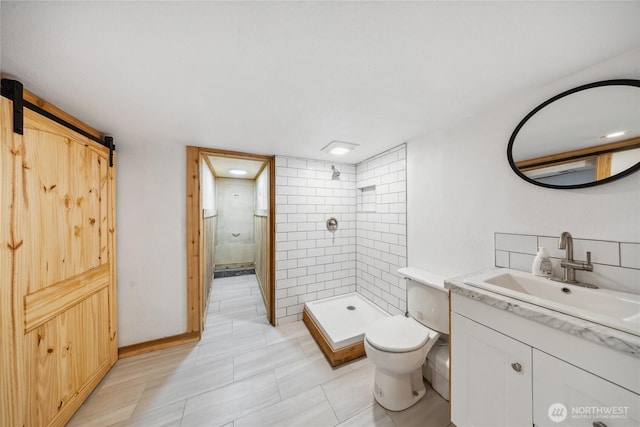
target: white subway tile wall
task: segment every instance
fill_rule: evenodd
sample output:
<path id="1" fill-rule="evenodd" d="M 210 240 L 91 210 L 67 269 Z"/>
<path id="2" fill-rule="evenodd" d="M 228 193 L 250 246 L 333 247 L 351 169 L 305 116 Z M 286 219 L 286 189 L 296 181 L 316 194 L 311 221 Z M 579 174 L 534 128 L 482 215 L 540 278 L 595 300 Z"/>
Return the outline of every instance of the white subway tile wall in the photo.
<path id="1" fill-rule="evenodd" d="M 356 165 L 276 156 L 276 320 L 278 324 L 301 320 L 304 302 L 356 291 Z M 326 220 L 334 216 L 338 221 L 338 229 L 334 232 L 327 231 Z M 341 172 L 339 180 L 332 180 L 332 164 Z"/>
<path id="2" fill-rule="evenodd" d="M 405 267 L 407 262 L 406 231 L 406 144 L 401 145 L 362 162 L 356 166 L 357 180 L 357 191 L 366 194 L 375 193 L 375 201 L 363 197 L 356 215 L 357 292 L 392 314 L 403 314 L 406 310 L 406 291 L 405 281 L 397 272 L 398 268 Z"/>
<path id="3" fill-rule="evenodd" d="M 573 237 L 574 260 L 585 261 L 587 251 L 591 251 L 591 261 L 593 265 L 593 272 L 576 271 L 577 280 L 586 283 L 595 284 L 602 288 L 638 293 L 640 292 L 640 243 L 621 242 L 585 239 Z M 566 257 L 565 250 L 558 249 L 559 236 L 528 235 L 496 232 L 494 236 L 495 250 L 495 266 L 510 268 L 523 271 L 531 271 L 531 266 L 538 247 L 543 246 L 548 250 L 552 263 L 554 276 L 562 278 L 563 270 L 559 262 Z"/>
<path id="4" fill-rule="evenodd" d="M 278 324 L 301 320 L 303 307 L 305 302 L 350 292 L 358 292 L 392 314 L 403 314 L 406 309 L 405 280 L 397 274 L 397 269 L 406 265 L 406 146 L 404 144 L 355 165 L 277 156 L 276 162 L 276 320 Z M 326 220 L 334 216 L 339 222 L 338 230 L 333 234 L 326 229 Z M 332 164 L 341 172 L 339 180 L 332 180 Z"/>

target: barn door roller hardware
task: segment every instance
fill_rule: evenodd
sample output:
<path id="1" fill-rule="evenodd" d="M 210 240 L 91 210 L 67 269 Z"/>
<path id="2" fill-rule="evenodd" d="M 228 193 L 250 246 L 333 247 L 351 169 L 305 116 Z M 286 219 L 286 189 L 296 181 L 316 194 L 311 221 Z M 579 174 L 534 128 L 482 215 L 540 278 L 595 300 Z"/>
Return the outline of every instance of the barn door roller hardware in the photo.
<path id="1" fill-rule="evenodd" d="M 22 135 L 23 133 L 23 86 L 19 81 L 7 79 L 2 79 L 1 84 L 1 95 L 6 98 L 10 99 L 13 103 L 13 128 L 15 133 Z"/>
<path id="2" fill-rule="evenodd" d="M 108 148 L 109 148 L 109 166 L 113 167 L 113 152 L 115 149 L 115 145 L 113 141 L 113 137 L 107 136 L 102 140 L 59 117 L 28 101 L 23 98 L 23 86 L 20 81 L 3 78 L 1 81 L 1 90 L 0 92 L 2 96 L 11 100 L 13 104 L 13 120 L 14 132 L 21 135 L 23 134 L 23 108 L 27 108 L 60 124 Z"/>

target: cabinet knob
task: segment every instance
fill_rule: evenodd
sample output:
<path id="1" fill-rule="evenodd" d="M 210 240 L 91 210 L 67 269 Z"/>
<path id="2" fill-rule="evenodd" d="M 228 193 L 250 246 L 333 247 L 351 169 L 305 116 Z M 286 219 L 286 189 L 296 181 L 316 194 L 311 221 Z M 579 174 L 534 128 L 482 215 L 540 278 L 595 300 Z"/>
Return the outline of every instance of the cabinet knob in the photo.
<path id="1" fill-rule="evenodd" d="M 522 365 L 519 363 L 512 363 L 511 366 L 512 367 L 514 371 L 519 372 L 523 371 L 522 370 Z M 603 427 L 601 426 L 593 426 L 596 427 Z"/>
<path id="2" fill-rule="evenodd" d="M 598 421 L 594 421 L 592 424 L 593 427 L 607 427 L 607 426 L 604 422 Z"/>

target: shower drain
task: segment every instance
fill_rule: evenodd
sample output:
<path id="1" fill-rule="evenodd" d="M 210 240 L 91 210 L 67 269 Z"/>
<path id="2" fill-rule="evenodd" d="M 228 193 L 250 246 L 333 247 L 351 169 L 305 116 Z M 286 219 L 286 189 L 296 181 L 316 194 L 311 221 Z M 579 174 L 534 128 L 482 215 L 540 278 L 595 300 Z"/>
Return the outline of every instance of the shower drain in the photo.
<path id="1" fill-rule="evenodd" d="M 348 308 L 346 309 L 352 311 L 356 310 L 356 307 L 351 305 L 349 305 L 345 308 Z"/>

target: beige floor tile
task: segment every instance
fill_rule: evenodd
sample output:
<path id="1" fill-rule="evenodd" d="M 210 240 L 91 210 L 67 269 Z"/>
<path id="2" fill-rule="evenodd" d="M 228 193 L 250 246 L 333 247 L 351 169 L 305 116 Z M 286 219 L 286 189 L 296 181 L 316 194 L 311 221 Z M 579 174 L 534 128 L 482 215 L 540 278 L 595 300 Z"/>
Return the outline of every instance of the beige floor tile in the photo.
<path id="1" fill-rule="evenodd" d="M 322 387 L 338 419 L 343 421 L 374 404 L 374 400 L 371 389 L 373 382 L 374 370 L 373 365 L 368 364 L 359 367 L 353 371 L 332 380 L 322 385 Z"/>
<path id="2" fill-rule="evenodd" d="M 310 337 L 310 333 L 302 321 L 297 321 L 278 326 L 265 331 L 265 335 L 268 345 L 298 337 Z"/>
<path id="3" fill-rule="evenodd" d="M 95 394 L 82 405 L 67 425 L 68 427 L 83 426 L 107 426 L 128 419 L 133 412 L 139 399 L 145 390 L 146 382 L 136 382 L 132 383 L 126 381 Z"/>
<path id="4" fill-rule="evenodd" d="M 305 358 L 304 352 L 298 340 L 294 339 L 266 346 L 234 357 L 234 379 L 237 380 L 249 377 Z"/>
<path id="5" fill-rule="evenodd" d="M 150 377 L 160 377 L 171 374 L 175 374 L 183 370 L 192 368 L 195 366 L 198 350 L 196 344 L 190 343 L 183 345 L 148 353 L 133 357 L 118 360 L 115 365 L 109 372 L 101 382 L 95 392 L 97 393 L 124 382 L 131 384 L 135 383 L 136 380 L 140 382 L 147 382 Z"/>
<path id="6" fill-rule="evenodd" d="M 217 339 L 213 338 L 207 339 L 207 342 L 200 345 L 197 357 L 197 364 L 201 364 L 205 362 L 227 358 L 261 348 L 266 347 L 266 343 L 263 332 L 259 330 L 257 334 L 242 336 L 222 336 Z"/>
<path id="7" fill-rule="evenodd" d="M 259 315 L 266 315 L 267 312 L 265 304 L 264 303 L 262 304 L 257 304 L 256 306 L 256 310 Z"/>
<path id="8" fill-rule="evenodd" d="M 307 356 L 315 356 L 321 354 L 323 354 L 321 349 L 317 343 L 311 335 L 306 336 L 302 336 L 298 337 L 302 346 L 303 350 Z"/>
<path id="9" fill-rule="evenodd" d="M 256 305 L 254 304 L 242 307 L 238 307 L 222 308 L 217 312 L 208 314 L 205 325 L 210 324 L 216 323 L 221 321 L 236 320 L 243 320 L 253 319 L 259 316 L 256 309 Z"/>
<path id="10" fill-rule="evenodd" d="M 220 360 L 162 377 L 150 379 L 145 390 L 136 407 L 133 416 L 137 416 L 169 404 L 233 382 L 233 363 L 232 358 Z"/>
<path id="11" fill-rule="evenodd" d="M 315 387 L 347 373 L 351 372 L 351 368 L 347 364 L 337 368 L 332 368 L 323 355 L 311 356 L 275 369 L 275 374 L 278 382 L 278 386 L 282 398 L 285 399 Z"/>
<path id="12" fill-rule="evenodd" d="M 217 322 L 213 322 L 209 323 L 205 322 L 204 328 L 199 346 L 210 341 L 212 339 L 218 340 L 225 337 L 233 335 L 233 320 L 229 319 L 227 320 L 218 320 Z"/>
<path id="13" fill-rule="evenodd" d="M 393 421 L 382 407 L 375 403 L 374 405 L 365 409 L 338 425 L 341 427 L 369 427 L 373 426 L 378 427 L 396 427 Z"/>
<path id="14" fill-rule="evenodd" d="M 239 336 L 252 335 L 258 333 L 263 334 L 273 328 L 265 316 L 258 316 L 252 319 L 240 320 L 233 320 L 232 333 L 235 336 Z"/>
<path id="15" fill-rule="evenodd" d="M 260 295 L 250 295 L 222 299 L 220 302 L 220 312 L 237 308 L 239 307 L 254 306 L 258 304 L 263 303 L 262 296 Z"/>
<path id="16" fill-rule="evenodd" d="M 220 306 L 220 302 L 216 302 L 210 301 L 207 308 L 207 313 L 214 313 L 218 311 L 219 311 Z"/>
<path id="17" fill-rule="evenodd" d="M 188 399 L 184 414 L 182 427 L 218 426 L 233 421 L 233 420 L 252 413 L 280 401 L 277 385 L 273 371 L 265 374 L 257 376 L 203 393 Z"/>
<path id="18" fill-rule="evenodd" d="M 130 419 L 115 424 L 109 427 L 180 427 L 186 402 L 186 399 L 178 402 L 164 406 L 160 408 Z"/>
<path id="19" fill-rule="evenodd" d="M 415 426 L 432 427 L 447 427 L 450 423 L 448 402 L 427 385 L 427 393 L 424 398 L 420 400 L 417 404 L 403 411 L 397 412 L 387 411 L 387 413 L 398 427 L 411 427 Z"/>
<path id="20" fill-rule="evenodd" d="M 395 413 L 386 411 L 374 402 L 371 392 L 374 367 L 366 357 L 333 370 L 302 322 L 293 322 L 274 328 L 268 324 L 255 276 L 215 279 L 212 295 L 216 292 L 220 300 L 211 302 L 201 341 L 119 360 L 67 425 L 104 427 L 111 426 L 164 427 L 221 425 L 225 427 L 300 426 L 307 427 L 336 425 L 341 420 L 344 426 L 364 426 L 391 427 L 390 420 L 398 427 L 410 426 L 445 427 L 448 423 L 448 403 L 431 389 L 421 402 L 406 411 Z"/>
<path id="21" fill-rule="evenodd" d="M 362 357 L 349 362 L 349 366 L 354 370 L 364 366 L 368 366 L 372 368 L 373 369 L 375 368 L 369 359 L 365 356 Z M 372 379 L 372 384 L 373 382 L 373 377 Z"/>
<path id="22" fill-rule="evenodd" d="M 313 427 L 334 426 L 339 423 L 333 411 L 320 387 L 316 387 L 308 391 L 265 408 L 247 416 L 238 419 L 234 421 L 234 427 L 261 427 L 276 426 L 280 427 L 299 426 Z"/>

